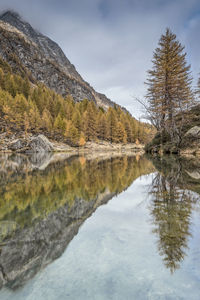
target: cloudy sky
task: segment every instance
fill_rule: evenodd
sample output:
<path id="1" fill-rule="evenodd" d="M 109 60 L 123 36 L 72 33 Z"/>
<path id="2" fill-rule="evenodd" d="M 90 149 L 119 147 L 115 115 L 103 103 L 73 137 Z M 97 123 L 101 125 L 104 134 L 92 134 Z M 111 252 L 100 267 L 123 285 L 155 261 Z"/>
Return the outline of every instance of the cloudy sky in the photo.
<path id="1" fill-rule="evenodd" d="M 170 27 L 182 44 L 186 46 L 187 58 L 188 62 L 192 67 L 192 73 L 195 86 L 200 69 L 200 44 L 199 40 L 200 24 L 200 0 L 70 0 L 0 0 L 0 10 L 11 9 L 15 10 L 19 13 L 37 29 L 57 42 L 62 48 L 66 55 L 75 66 L 84 79 L 90 83 L 97 91 L 104 93 L 114 101 L 126 107 L 132 114 L 138 118 L 142 116 L 142 111 L 140 106 L 134 101 L 134 97 L 138 97 L 142 98 L 145 94 L 145 88 L 146 72 L 151 66 L 151 61 L 153 53 L 161 34 L 165 31 L 166 27 Z"/>

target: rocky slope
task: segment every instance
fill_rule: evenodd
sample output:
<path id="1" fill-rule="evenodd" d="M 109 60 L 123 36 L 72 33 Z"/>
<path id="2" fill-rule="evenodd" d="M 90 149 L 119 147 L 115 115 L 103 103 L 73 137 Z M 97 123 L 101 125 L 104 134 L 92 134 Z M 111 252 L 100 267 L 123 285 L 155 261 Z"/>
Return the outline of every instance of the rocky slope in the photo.
<path id="1" fill-rule="evenodd" d="M 55 42 L 32 28 L 30 24 L 26 22 L 16 13 L 11 11 L 8 11 L 0 15 L 0 56 L 7 61 L 16 72 L 28 75 L 32 82 L 41 82 L 65 97 L 66 94 L 71 94 L 75 101 L 81 101 L 85 98 L 92 100 L 100 106 L 107 108 L 110 106 L 114 106 L 114 102 L 108 99 L 105 95 L 98 93 L 86 82 L 83 79 L 76 70 L 73 64 L 71 64 L 59 46 Z"/>

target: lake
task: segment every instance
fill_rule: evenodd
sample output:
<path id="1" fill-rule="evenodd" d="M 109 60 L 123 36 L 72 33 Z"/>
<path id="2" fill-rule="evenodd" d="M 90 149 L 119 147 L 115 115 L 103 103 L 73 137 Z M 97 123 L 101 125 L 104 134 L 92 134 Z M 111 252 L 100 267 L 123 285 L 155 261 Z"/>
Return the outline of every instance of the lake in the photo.
<path id="1" fill-rule="evenodd" d="M 200 161 L 193 159 L 183 159 L 173 156 L 159 158 L 147 156 L 104 155 L 100 157 L 94 155 L 78 156 L 71 156 L 67 154 L 25 155 L 9 155 L 0 155 L 0 299 L 5 300 L 15 299 L 38 300 L 68 299 L 72 300 L 131 299 L 179 299 L 200 300 Z"/>

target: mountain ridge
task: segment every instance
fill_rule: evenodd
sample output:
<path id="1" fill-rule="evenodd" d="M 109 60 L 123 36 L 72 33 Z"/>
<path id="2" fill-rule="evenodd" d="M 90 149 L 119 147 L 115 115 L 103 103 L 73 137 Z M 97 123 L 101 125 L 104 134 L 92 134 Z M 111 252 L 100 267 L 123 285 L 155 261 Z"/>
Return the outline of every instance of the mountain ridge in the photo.
<path id="1" fill-rule="evenodd" d="M 75 67 L 68 59 L 58 44 L 46 36 L 37 31 L 17 13 L 13 11 L 5 11 L 0 16 L 0 37 L 2 42 L 0 46 L 0 54 L 2 58 L 9 62 L 14 69 L 18 69 L 16 61 L 17 59 L 19 64 L 21 64 L 25 70 L 31 75 L 33 81 L 35 80 L 43 83 L 56 92 L 64 96 L 70 93 L 76 102 L 82 101 L 85 98 L 94 101 L 97 105 L 107 109 L 114 106 L 116 104 L 103 94 L 96 92 L 81 76 L 77 71 Z M 10 49 L 13 53 L 8 53 Z"/>

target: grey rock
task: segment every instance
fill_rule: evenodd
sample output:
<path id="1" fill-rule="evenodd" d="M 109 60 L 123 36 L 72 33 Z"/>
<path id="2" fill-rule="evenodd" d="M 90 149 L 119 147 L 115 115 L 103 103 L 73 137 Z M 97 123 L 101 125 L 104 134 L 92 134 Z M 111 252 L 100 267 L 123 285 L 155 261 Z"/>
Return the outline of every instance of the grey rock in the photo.
<path id="1" fill-rule="evenodd" d="M 44 165 L 45 166 L 49 166 L 48 165 L 51 160 L 52 156 L 54 156 L 55 155 L 51 152 L 46 152 L 42 151 L 44 152 L 39 152 L 31 153 L 29 157 L 29 161 L 31 164 L 33 168 L 38 169 L 45 169 Z"/>
<path id="2" fill-rule="evenodd" d="M 27 142 L 25 140 L 21 139 L 17 139 L 15 140 L 9 144 L 8 145 L 8 149 L 13 151 L 17 151 L 22 149 L 23 148 L 27 145 Z"/>
<path id="3" fill-rule="evenodd" d="M 191 172 L 187 171 L 186 172 L 191 178 L 196 180 L 200 180 L 200 171 L 199 170 L 195 170 Z"/>
<path id="4" fill-rule="evenodd" d="M 2 288 L 5 283 L 5 278 L 4 280 L 3 274 L 0 266 L 0 290 Z"/>
<path id="5" fill-rule="evenodd" d="M 191 137 L 197 139 L 199 139 L 200 137 L 200 128 L 199 126 L 195 126 L 193 127 L 186 132 L 185 137 Z"/>
<path id="6" fill-rule="evenodd" d="M 31 141 L 28 146 L 28 150 L 26 150 L 26 153 L 38 153 L 51 152 L 55 149 L 54 148 L 52 144 L 44 135 L 41 134 L 36 137 L 33 137 Z"/>

